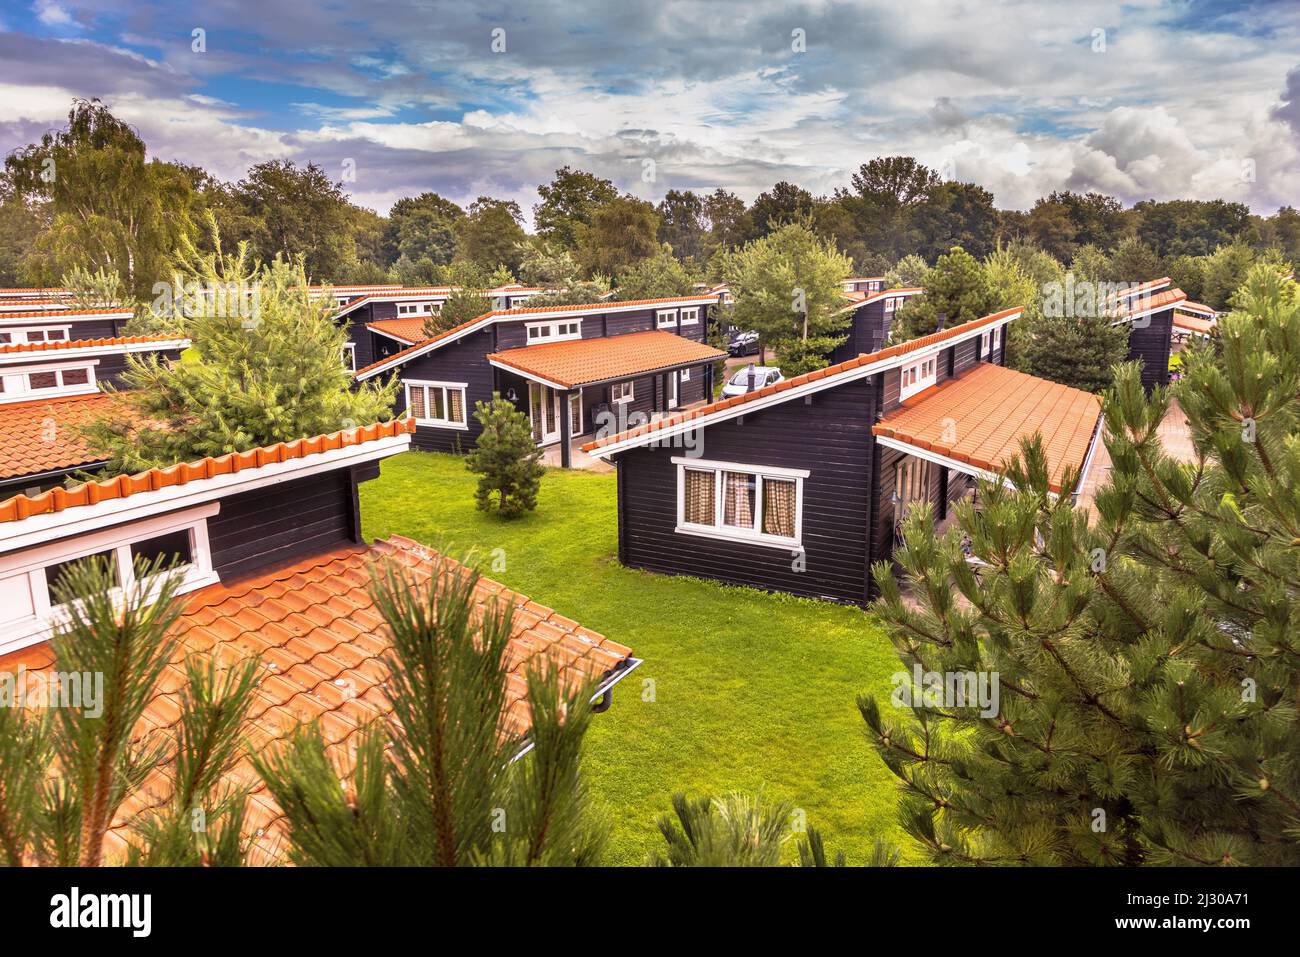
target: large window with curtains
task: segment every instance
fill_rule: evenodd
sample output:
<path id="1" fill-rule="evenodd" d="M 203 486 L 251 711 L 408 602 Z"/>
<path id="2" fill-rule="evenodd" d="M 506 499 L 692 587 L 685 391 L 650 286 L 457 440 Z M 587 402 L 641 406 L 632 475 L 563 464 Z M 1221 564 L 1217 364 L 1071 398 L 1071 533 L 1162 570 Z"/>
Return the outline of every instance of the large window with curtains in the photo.
<path id="1" fill-rule="evenodd" d="M 404 380 L 408 411 L 418 424 L 444 428 L 467 429 L 466 408 L 466 383 L 429 382 L 414 380 Z"/>
<path id="2" fill-rule="evenodd" d="M 809 471 L 676 457 L 672 460 L 677 467 L 677 532 L 797 549 L 801 543 L 803 482 Z"/>

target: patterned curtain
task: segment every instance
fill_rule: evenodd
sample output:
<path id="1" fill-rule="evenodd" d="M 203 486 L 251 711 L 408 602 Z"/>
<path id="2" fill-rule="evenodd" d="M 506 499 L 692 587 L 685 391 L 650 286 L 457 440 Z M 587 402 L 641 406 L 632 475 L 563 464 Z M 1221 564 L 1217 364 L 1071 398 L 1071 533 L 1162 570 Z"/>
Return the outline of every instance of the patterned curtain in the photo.
<path id="1" fill-rule="evenodd" d="M 713 472 L 686 469 L 685 474 L 685 496 L 684 519 L 687 523 L 711 526 L 715 524 L 715 480 Z"/>
<path id="2" fill-rule="evenodd" d="M 793 539 L 795 531 L 796 482 L 764 478 L 763 487 L 763 533 Z"/>
<path id="3" fill-rule="evenodd" d="M 450 421 L 460 424 L 465 424 L 464 413 L 464 394 L 462 390 L 458 389 L 449 390 L 448 395 L 450 402 L 450 412 L 449 417 Z"/>
<path id="4" fill-rule="evenodd" d="M 744 473 L 724 472 L 724 510 L 723 523 L 729 526 L 752 529 L 754 525 L 754 511 L 755 477 Z"/>
<path id="5" fill-rule="evenodd" d="M 432 417 L 438 420 L 445 420 L 445 403 L 444 390 L 441 388 L 430 388 L 430 413 Z"/>
<path id="6" fill-rule="evenodd" d="M 421 386 L 413 386 L 409 388 L 410 400 L 410 412 L 412 416 L 417 419 L 422 419 L 427 417 L 425 411 L 425 388 Z"/>

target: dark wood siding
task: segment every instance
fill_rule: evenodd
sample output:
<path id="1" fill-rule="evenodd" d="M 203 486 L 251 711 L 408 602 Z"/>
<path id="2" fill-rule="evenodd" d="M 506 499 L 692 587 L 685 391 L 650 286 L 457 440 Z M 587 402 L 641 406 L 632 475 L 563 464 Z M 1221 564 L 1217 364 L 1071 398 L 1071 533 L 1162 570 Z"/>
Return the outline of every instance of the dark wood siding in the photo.
<path id="1" fill-rule="evenodd" d="M 214 567 L 223 580 L 240 575 L 263 565 L 288 561 L 353 539 L 354 529 L 352 472 L 346 468 L 265 487 L 236 495 L 222 501 L 220 513 L 208 520 L 208 531 Z"/>
<path id="2" fill-rule="evenodd" d="M 490 401 L 496 382 L 495 371 L 485 358 L 492 350 L 492 334 L 490 328 L 469 335 L 401 365 L 398 369 L 401 379 L 466 383 L 466 400 L 467 430 L 418 426 L 413 439 L 413 447 L 427 451 L 465 451 L 472 447 L 481 428 L 473 416 L 476 401 Z M 406 409 L 404 388 L 399 387 L 394 409 L 400 414 Z"/>
<path id="3" fill-rule="evenodd" d="M 1173 308 L 1143 318 L 1150 321 L 1144 326 L 1135 325 L 1129 335 L 1129 349 L 1126 361 L 1141 360 L 1141 382 L 1148 391 L 1157 384 L 1164 385 L 1168 383 L 1168 371 L 1171 347 Z"/>
<path id="4" fill-rule="evenodd" d="M 868 518 L 871 499 L 872 451 L 871 427 L 875 417 L 875 385 L 869 380 L 861 380 L 811 395 L 811 403 L 797 399 L 703 429 L 701 458 L 751 465 L 809 469 L 803 488 L 802 538 L 806 554 L 805 570 L 795 571 L 795 555 L 785 549 L 676 533 L 677 469 L 671 458 L 684 454 L 681 448 L 638 448 L 623 454 L 618 460 L 621 516 L 620 552 L 626 564 L 658 572 L 706 577 L 739 584 L 861 604 L 867 597 L 868 563 Z"/>

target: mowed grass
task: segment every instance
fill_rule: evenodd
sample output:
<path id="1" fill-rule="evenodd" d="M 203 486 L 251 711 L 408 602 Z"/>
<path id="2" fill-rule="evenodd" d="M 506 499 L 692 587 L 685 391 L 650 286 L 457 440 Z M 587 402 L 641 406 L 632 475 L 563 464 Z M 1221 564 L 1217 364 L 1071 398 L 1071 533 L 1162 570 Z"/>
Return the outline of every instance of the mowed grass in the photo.
<path id="1" fill-rule="evenodd" d="M 458 456 L 413 452 L 384 461 L 381 478 L 360 487 L 366 539 L 401 534 L 461 556 L 474 549 L 490 577 L 633 649 L 645 663 L 615 689 L 612 709 L 594 719 L 585 766 L 593 792 L 606 807 L 614 826 L 608 863 L 636 865 L 663 842 L 655 824 L 677 790 L 693 795 L 750 792 L 790 800 L 852 863 L 863 864 L 876 837 L 902 843 L 896 820 L 896 782 L 866 741 L 854 698 L 864 691 L 886 696 L 899 661 L 874 619 L 861 610 L 688 578 L 657 575 L 622 567 L 616 559 L 615 481 L 613 475 L 552 469 L 544 477 L 537 511 L 511 522 L 474 509 L 474 479 Z M 496 548 L 505 568 L 487 569 Z"/>

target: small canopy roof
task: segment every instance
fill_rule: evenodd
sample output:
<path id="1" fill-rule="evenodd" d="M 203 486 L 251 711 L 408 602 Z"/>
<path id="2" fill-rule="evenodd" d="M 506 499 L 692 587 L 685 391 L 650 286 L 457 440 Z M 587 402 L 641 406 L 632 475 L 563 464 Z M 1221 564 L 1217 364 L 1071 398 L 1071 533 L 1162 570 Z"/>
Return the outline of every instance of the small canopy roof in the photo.
<path id="1" fill-rule="evenodd" d="M 883 417 L 872 429 L 882 442 L 973 475 L 987 477 L 1000 471 L 1009 460 L 1020 453 L 1020 440 L 1040 433 L 1048 464 L 1052 490 L 1062 493 L 1061 482 L 1067 466 L 1081 473 L 1095 439 L 1101 410 L 1100 400 L 1094 395 L 993 364 L 982 363 L 956 377 L 917 394 Z"/>
<path id="2" fill-rule="evenodd" d="M 615 336 L 548 343 L 501 351 L 487 356 L 492 363 L 544 384 L 564 389 L 647 374 L 716 360 L 725 357 L 725 353 L 706 345 L 666 331 L 651 330 Z"/>

